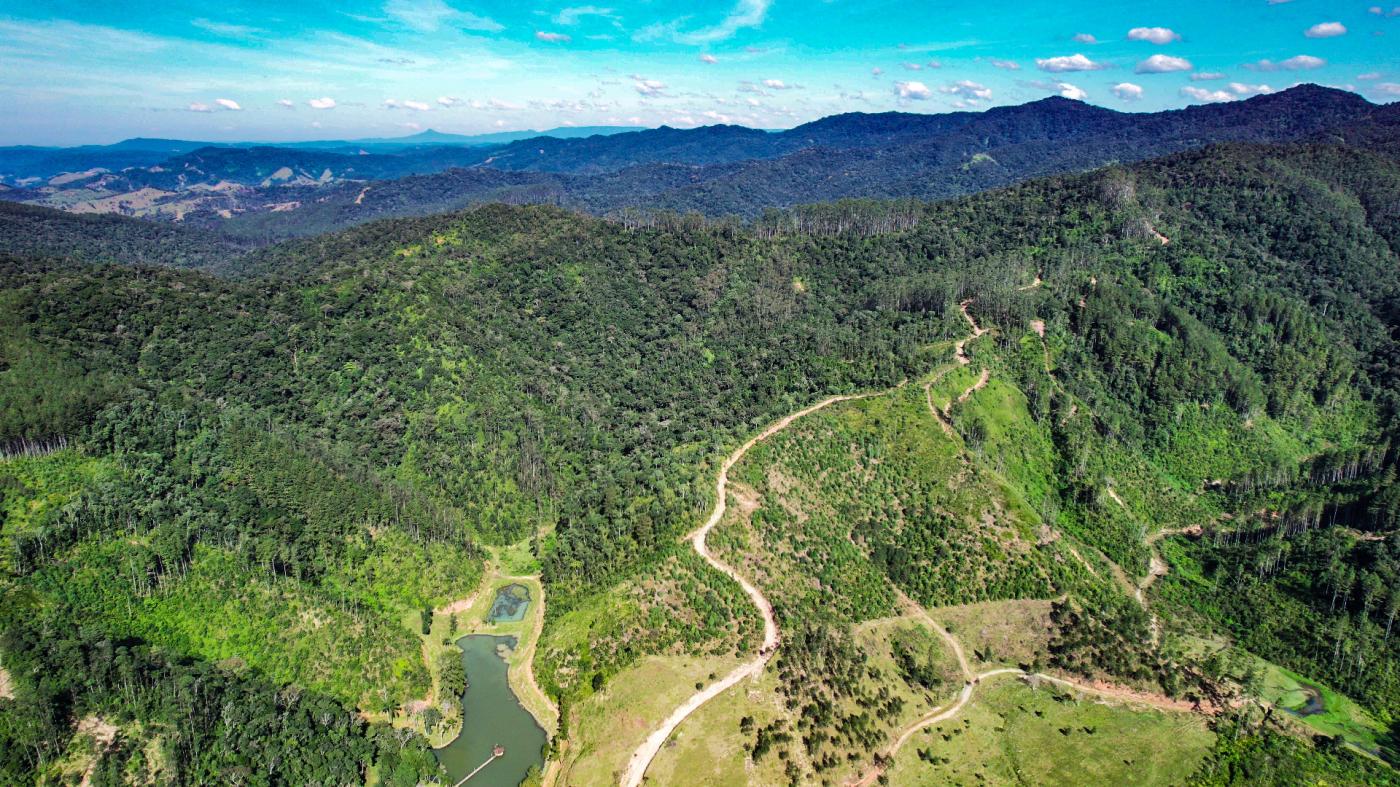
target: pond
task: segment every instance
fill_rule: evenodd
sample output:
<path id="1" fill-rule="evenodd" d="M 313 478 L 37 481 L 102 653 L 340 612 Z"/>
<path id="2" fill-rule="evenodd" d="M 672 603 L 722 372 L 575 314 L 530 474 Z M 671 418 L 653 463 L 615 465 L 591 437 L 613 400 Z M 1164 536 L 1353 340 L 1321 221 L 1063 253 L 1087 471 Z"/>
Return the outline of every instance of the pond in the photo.
<path id="1" fill-rule="evenodd" d="M 503 587 L 499 590 L 488 614 L 488 621 L 492 623 L 509 622 L 522 621 L 531 600 L 529 590 L 526 586 L 519 584 L 512 584 Z"/>
<path id="2" fill-rule="evenodd" d="M 547 736 L 530 713 L 522 707 L 508 683 L 506 655 L 517 644 L 514 637 L 477 634 L 461 638 L 457 643 L 462 649 L 468 684 L 462 698 L 464 725 L 461 734 L 446 746 L 434 752 L 447 771 L 447 785 L 453 785 L 492 758 L 494 747 L 503 747 L 504 753 L 482 769 L 467 783 L 466 787 L 516 787 L 526 776 L 532 766 L 543 767 L 543 750 Z"/>

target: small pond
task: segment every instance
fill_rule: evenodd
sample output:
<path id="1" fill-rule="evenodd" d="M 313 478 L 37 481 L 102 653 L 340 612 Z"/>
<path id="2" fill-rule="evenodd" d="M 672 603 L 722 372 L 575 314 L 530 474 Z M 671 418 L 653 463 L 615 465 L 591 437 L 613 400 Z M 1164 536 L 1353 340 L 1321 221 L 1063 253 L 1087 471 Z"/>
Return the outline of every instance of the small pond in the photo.
<path id="1" fill-rule="evenodd" d="M 531 601 L 529 588 L 520 584 L 512 584 L 501 588 L 497 593 L 488 615 L 488 621 L 493 623 L 506 622 L 517 622 L 523 619 Z"/>
<path id="2" fill-rule="evenodd" d="M 461 734 L 446 746 L 434 752 L 447 771 L 447 785 L 453 785 L 492 757 L 494 747 L 502 746 L 505 752 L 476 774 L 464 787 L 516 787 L 526 776 L 532 766 L 543 767 L 543 748 L 546 743 L 546 735 L 529 712 L 520 705 L 508 682 L 506 656 L 516 643 L 514 636 L 470 635 L 460 639 L 457 644 L 462 648 L 468 686 L 463 695 L 464 725 Z"/>

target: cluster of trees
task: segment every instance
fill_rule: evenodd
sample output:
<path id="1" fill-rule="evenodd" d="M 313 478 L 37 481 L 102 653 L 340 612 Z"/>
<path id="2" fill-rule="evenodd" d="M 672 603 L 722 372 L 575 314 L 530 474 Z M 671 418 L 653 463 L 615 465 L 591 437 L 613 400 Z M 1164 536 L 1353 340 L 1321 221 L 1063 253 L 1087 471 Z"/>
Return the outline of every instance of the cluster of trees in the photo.
<path id="1" fill-rule="evenodd" d="M 140 643 L 115 639 L 91 627 L 75 628 L 17 590 L 7 590 L 0 599 L 0 649 L 19 689 L 13 699 L 0 699 L 0 780 L 13 784 L 28 783 L 62 756 L 79 718 L 95 717 L 118 728 L 113 744 L 97 754 L 92 781 L 113 784 L 150 779 L 173 784 L 233 783 L 254 784 L 359 784 L 372 766 L 383 783 L 410 787 L 437 776 L 438 764 L 420 737 L 381 725 L 367 725 L 333 698 L 199 661 L 182 658 Z"/>

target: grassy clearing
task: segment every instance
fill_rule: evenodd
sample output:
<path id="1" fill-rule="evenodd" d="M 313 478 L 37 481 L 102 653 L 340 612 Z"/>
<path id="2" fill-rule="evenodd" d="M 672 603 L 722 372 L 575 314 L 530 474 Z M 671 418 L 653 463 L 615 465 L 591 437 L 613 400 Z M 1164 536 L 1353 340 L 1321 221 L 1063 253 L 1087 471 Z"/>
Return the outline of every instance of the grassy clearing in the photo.
<path id="1" fill-rule="evenodd" d="M 1053 628 L 1050 618 L 1051 602 L 1040 600 L 1017 600 L 967 604 L 930 610 L 930 615 L 945 625 L 961 642 L 969 659 L 977 671 L 988 668 L 1046 662 Z"/>
<path id="2" fill-rule="evenodd" d="M 1375 753 L 1379 748 L 1380 739 L 1386 734 L 1386 727 L 1350 698 L 1314 681 L 1273 663 L 1260 659 L 1258 663 L 1262 678 L 1260 697 L 1292 712 L 1299 721 L 1318 732 L 1331 736 L 1340 736 L 1350 743 L 1368 752 Z M 1321 712 L 1305 713 L 1311 701 L 1314 708 L 1321 702 Z"/>
<path id="3" fill-rule="evenodd" d="M 755 760 L 751 753 L 757 738 L 754 731 L 776 725 L 796 735 L 806 734 L 798 725 L 798 715 L 789 705 L 777 670 L 772 665 L 760 676 L 731 689 L 700 708 L 681 725 L 647 772 L 653 784 L 782 784 L 788 781 L 787 769 L 789 760 L 811 770 L 801 743 L 778 744 Z M 866 674 L 863 687 L 852 689 L 851 695 L 874 695 L 883 690 L 904 703 L 899 714 L 877 721 L 884 739 L 893 739 L 901 729 L 952 697 L 963 684 L 956 660 L 943 641 L 922 622 L 912 617 L 893 617 L 864 622 L 853 629 L 851 637 L 879 678 Z M 896 638 L 915 644 L 920 655 L 934 654 L 932 665 L 942 683 L 939 691 L 927 690 L 902 681 L 893 651 Z M 831 743 L 823 751 L 835 749 L 844 766 L 822 774 L 823 779 L 836 783 L 860 774 L 869 764 L 869 751 L 849 749 Z M 850 695 L 837 702 L 852 704 Z"/>
<path id="4" fill-rule="evenodd" d="M 433 746 L 440 747 L 455 738 L 461 730 L 462 712 L 458 697 L 443 696 L 439 689 L 440 679 L 438 666 L 444 658 L 461 658 L 461 651 L 456 642 L 466 635 L 479 634 L 515 637 L 517 641 L 507 658 L 509 683 L 517 699 L 549 735 L 553 736 L 558 724 L 558 711 L 535 681 L 533 663 L 544 619 L 543 589 L 537 577 L 510 573 L 513 568 L 530 567 L 532 558 L 528 541 L 505 547 L 488 547 L 490 554 L 481 582 L 469 595 L 434 609 L 429 633 L 420 635 L 423 662 L 431 676 L 431 688 L 421 701 L 407 703 L 394 711 L 392 721 L 395 726 L 413 728 L 425 735 Z M 489 622 L 488 616 L 498 592 L 511 584 L 525 585 L 530 595 L 530 605 L 521 621 Z M 404 627 L 421 632 L 421 613 L 417 610 L 404 613 L 402 620 Z M 424 722 L 422 713 L 430 707 L 435 708 L 444 720 L 430 730 Z"/>
<path id="5" fill-rule="evenodd" d="M 578 787 L 614 787 L 631 754 L 650 732 L 695 690 L 695 684 L 725 675 L 740 662 L 735 657 L 672 657 L 650 656 L 613 676 L 602 690 L 575 706 L 570 724 L 573 735 L 561 766 L 558 783 Z"/>
<path id="6" fill-rule="evenodd" d="M 1044 687 L 1033 689 L 1017 679 L 1003 678 L 985 683 L 961 715 L 916 734 L 900 752 L 888 777 L 893 785 L 1126 785 L 1178 785 L 1194 772 L 1214 742 L 1203 717 L 1142 710 L 1101 702 Z"/>

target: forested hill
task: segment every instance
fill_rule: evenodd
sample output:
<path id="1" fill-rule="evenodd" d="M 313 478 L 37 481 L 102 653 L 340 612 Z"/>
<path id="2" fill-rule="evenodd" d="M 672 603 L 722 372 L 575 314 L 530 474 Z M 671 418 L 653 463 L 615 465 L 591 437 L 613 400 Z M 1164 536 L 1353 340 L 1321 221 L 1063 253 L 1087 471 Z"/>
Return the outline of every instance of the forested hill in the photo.
<path id="1" fill-rule="evenodd" d="M 226 238 L 216 230 L 145 221 L 116 215 L 86 215 L 69 213 L 49 208 L 0 201 L 0 254 L 14 255 L 10 265 L 43 263 L 95 264 L 100 263 L 217 269 L 250 250 L 251 244 Z"/>
<path id="2" fill-rule="evenodd" d="M 1352 93 L 1309 84 L 1242 101 L 1154 113 L 1122 113 L 1058 97 L 981 112 L 842 114 L 776 133 L 727 125 L 687 129 L 665 128 L 580 138 L 535 138 L 493 147 L 416 147 L 372 153 L 273 147 L 200 148 L 147 168 L 82 171 L 4 193 L 7 199 L 85 211 L 109 211 L 200 225 L 261 244 L 339 229 L 376 218 L 430 214 L 492 201 L 553 204 L 603 215 L 663 209 L 753 218 L 766 209 L 843 198 L 947 198 L 1044 176 L 1145 159 L 1225 141 L 1267 142 L 1354 139 L 1357 145 L 1381 144 L 1398 110 L 1372 104 Z"/>
<path id="3" fill-rule="evenodd" d="M 1394 530 L 1397 340 L 1400 305 L 1400 163 L 1383 153 L 1336 146 L 1225 145 L 1150 162 L 1043 180 L 941 203 L 850 201 L 770 215 L 750 226 L 675 216 L 625 224 L 542 206 L 489 205 L 449 215 L 383 221 L 264 249 L 230 267 L 231 276 L 137 265 L 40 266 L 0 262 L 0 440 L 22 455 L 0 466 L 3 663 L 21 701 L 0 700 L 0 776 L 18 782 L 61 767 L 74 725 L 92 716 L 114 721 L 126 737 L 101 758 L 110 771 L 173 768 L 187 781 L 257 763 L 281 782 L 346 781 L 370 769 L 390 783 L 413 784 L 433 773 L 420 736 L 390 729 L 385 719 L 434 685 L 407 620 L 476 588 L 484 545 L 525 544 L 542 565 L 551 621 L 600 607 L 630 628 L 625 642 L 551 639 L 539 680 L 567 707 L 643 656 L 697 647 L 695 636 L 731 629 L 723 593 L 694 578 L 674 581 L 671 595 L 704 610 L 694 631 L 677 629 L 663 607 L 600 602 L 643 573 L 680 570 L 677 540 L 708 509 L 717 459 L 765 423 L 832 393 L 881 390 L 924 377 L 966 331 L 960 301 L 994 331 L 978 357 L 1003 376 L 1021 421 L 988 419 L 967 434 L 1010 512 L 1143 576 L 1147 530 L 1296 503 L 1285 483 L 1308 477 L 1336 508 L 1339 527 L 1384 534 Z M 947 573 L 939 528 L 910 535 L 928 559 L 903 560 L 887 548 L 869 564 L 904 588 L 933 588 L 976 574 L 959 601 L 1086 592 L 1092 580 L 1039 551 L 1000 578 L 995 535 L 972 551 L 954 550 L 968 573 Z M 1321 670 L 1378 712 L 1400 714 L 1400 679 L 1378 606 L 1342 603 L 1373 670 L 1360 677 L 1302 645 L 1263 640 L 1268 657 Z M 1181 619 L 1221 630 L 1237 617 L 1204 579 L 1176 593 Z M 1116 479 L 1146 522 L 1105 515 L 1104 479 Z M 1267 583 L 1258 592 L 1316 611 L 1311 587 Z M 1205 564 L 1255 565 L 1252 555 L 1196 555 Z M 864 539 L 890 538 L 880 516 L 862 520 Z M 1102 666 L 1105 652 L 1088 648 L 1063 660 Z M 364 711 L 334 724 L 316 724 L 335 707 Z M 40 248 L 84 250 L 97 234 Z M 1382 564 L 1348 552 L 1353 571 Z M 269 732 L 251 739 L 239 732 L 254 721 Z M 247 714 L 214 716 L 231 702 Z"/>

